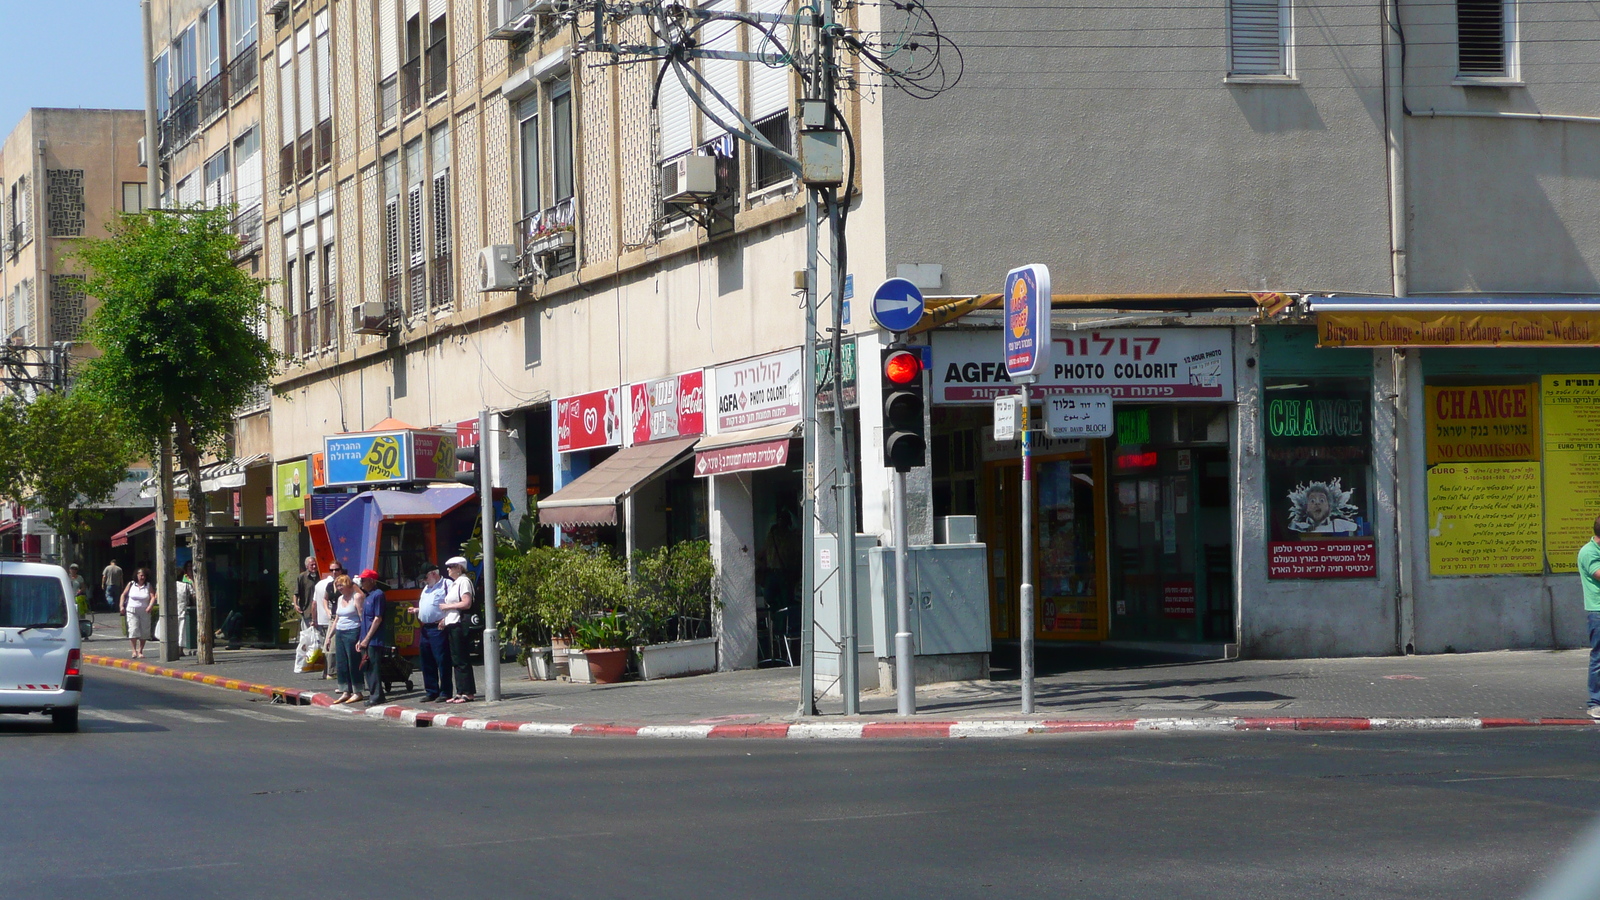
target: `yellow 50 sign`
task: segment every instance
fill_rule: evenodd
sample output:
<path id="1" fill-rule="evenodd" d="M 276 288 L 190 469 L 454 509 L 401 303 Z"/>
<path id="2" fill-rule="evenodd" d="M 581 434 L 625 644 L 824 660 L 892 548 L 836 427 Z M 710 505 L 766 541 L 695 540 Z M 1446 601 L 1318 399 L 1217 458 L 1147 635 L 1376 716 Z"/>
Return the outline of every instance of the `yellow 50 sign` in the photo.
<path id="1" fill-rule="evenodd" d="M 392 480 L 400 478 L 401 446 L 399 440 L 393 436 L 383 436 L 374 440 L 368 452 L 362 460 L 362 465 L 366 467 L 367 479 L 371 481 Z"/>

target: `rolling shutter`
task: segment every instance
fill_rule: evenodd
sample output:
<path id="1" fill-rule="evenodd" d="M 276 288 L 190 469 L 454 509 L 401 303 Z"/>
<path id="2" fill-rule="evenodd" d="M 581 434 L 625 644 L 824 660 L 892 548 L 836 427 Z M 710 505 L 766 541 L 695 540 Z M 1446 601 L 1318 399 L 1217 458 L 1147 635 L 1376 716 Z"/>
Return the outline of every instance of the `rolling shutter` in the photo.
<path id="1" fill-rule="evenodd" d="M 790 69 L 786 67 L 779 68 L 759 63 L 750 63 L 751 105 L 751 121 L 757 121 L 775 114 L 788 112 L 790 108 Z M 750 11 L 762 13 L 785 13 L 789 11 L 788 0 L 751 0 Z M 745 29 L 750 35 L 749 51 L 754 52 L 775 52 L 775 48 L 765 42 L 764 36 L 756 29 Z M 787 38 L 788 26 L 768 25 L 781 37 Z"/>
<path id="2" fill-rule="evenodd" d="M 1279 75 L 1286 73 L 1281 9 L 1279 0 L 1230 0 L 1230 74 Z"/>

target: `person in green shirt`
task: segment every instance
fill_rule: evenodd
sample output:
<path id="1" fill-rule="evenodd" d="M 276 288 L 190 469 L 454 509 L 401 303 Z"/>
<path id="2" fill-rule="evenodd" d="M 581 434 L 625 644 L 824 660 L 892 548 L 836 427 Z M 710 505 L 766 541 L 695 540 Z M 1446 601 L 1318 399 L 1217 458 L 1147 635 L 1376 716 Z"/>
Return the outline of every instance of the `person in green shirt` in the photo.
<path id="1" fill-rule="evenodd" d="M 1588 714 L 1591 718 L 1600 719 L 1600 517 L 1594 522 L 1594 537 L 1577 552 L 1577 560 L 1587 619 L 1591 650 L 1589 665 L 1588 686 L 1589 691 Z"/>

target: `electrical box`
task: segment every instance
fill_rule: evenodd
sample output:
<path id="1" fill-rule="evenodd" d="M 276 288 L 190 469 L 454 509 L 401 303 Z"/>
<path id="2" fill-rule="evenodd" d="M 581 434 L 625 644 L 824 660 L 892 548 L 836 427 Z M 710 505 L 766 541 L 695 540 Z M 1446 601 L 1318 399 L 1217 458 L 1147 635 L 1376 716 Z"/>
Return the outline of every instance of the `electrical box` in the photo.
<path id="1" fill-rule="evenodd" d="M 801 165 L 802 180 L 809 185 L 841 185 L 845 177 L 842 132 L 831 130 L 802 130 L 797 137 L 797 156 Z"/>
<path id="2" fill-rule="evenodd" d="M 815 576 L 817 588 L 813 627 L 815 644 L 814 687 L 825 695 L 838 695 L 841 670 L 839 646 L 841 638 L 840 560 L 837 540 L 834 534 L 819 534 L 815 542 Z M 856 590 L 857 606 L 856 629 L 860 683 L 862 690 L 876 690 L 878 683 L 873 634 L 873 596 L 871 589 L 869 553 L 876 552 L 878 541 L 876 535 L 858 534 L 856 538 Z"/>
<path id="3" fill-rule="evenodd" d="M 697 202 L 714 197 L 717 193 L 717 158 L 710 156 L 692 154 L 682 156 L 663 164 L 661 175 L 663 202 Z"/>
<path id="4" fill-rule="evenodd" d="M 986 545 L 977 543 L 960 544 L 919 545 L 908 548 L 907 573 L 911 596 L 909 623 L 914 639 L 914 652 L 918 655 L 985 654 L 991 651 Z M 874 644 L 878 657 L 892 657 L 898 618 L 895 603 L 895 549 L 882 547 L 869 550 Z"/>
<path id="5" fill-rule="evenodd" d="M 519 284 L 519 276 L 516 265 L 517 255 L 513 245 L 495 245 L 482 248 L 479 255 L 478 278 L 478 292 L 517 290 Z"/>
<path id="6" fill-rule="evenodd" d="M 978 530 L 977 515 L 955 515 L 935 518 L 935 541 L 940 544 L 959 544 L 978 543 Z"/>

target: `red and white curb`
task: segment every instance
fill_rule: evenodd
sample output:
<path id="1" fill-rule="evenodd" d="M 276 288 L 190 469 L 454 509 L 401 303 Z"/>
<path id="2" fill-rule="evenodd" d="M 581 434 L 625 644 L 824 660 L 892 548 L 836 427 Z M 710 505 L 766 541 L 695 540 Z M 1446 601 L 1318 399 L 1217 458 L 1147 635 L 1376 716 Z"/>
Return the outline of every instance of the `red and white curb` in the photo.
<path id="1" fill-rule="evenodd" d="M 506 721 L 433 712 L 392 704 L 372 707 L 335 704 L 330 694 L 258 684 L 98 655 L 85 655 L 84 662 L 271 697 L 282 702 L 317 706 L 359 717 L 391 721 L 415 727 L 435 727 L 549 737 L 626 737 L 676 739 L 768 739 L 835 740 L 914 738 L 993 738 L 1109 732 L 1244 732 L 1267 731 L 1325 732 L 1388 731 L 1450 731 L 1532 727 L 1578 727 L 1598 724 L 1590 718 L 1393 717 L 1148 717 L 1121 719 L 1003 719 L 948 721 L 895 720 L 633 725 L 609 723 L 554 723 Z"/>

